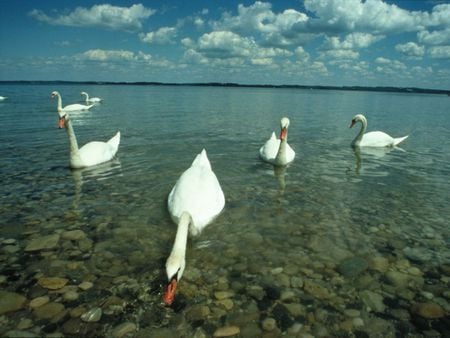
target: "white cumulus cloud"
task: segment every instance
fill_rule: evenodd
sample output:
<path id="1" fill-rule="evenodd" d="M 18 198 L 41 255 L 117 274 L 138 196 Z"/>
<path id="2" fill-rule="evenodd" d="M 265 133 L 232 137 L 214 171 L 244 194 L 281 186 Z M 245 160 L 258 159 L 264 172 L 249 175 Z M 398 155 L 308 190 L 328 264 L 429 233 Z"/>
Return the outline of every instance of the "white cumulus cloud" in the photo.
<path id="1" fill-rule="evenodd" d="M 422 57 L 425 53 L 425 48 L 413 42 L 408 42 L 404 44 L 397 44 L 395 47 L 396 50 L 401 53 L 407 56 L 414 57 Z"/>
<path id="2" fill-rule="evenodd" d="M 429 54 L 431 58 L 438 59 L 450 59 L 450 45 L 447 45 L 443 46 L 436 46 L 432 47 L 428 50 L 428 54 Z"/>
<path id="3" fill-rule="evenodd" d="M 146 34 L 142 33 L 139 35 L 141 40 L 142 41 L 146 43 L 155 44 L 168 44 L 173 43 L 173 39 L 176 37 L 177 33 L 177 28 L 173 27 L 162 27 L 155 31 L 146 33 Z"/>
<path id="4" fill-rule="evenodd" d="M 54 25 L 88 27 L 101 27 L 113 30 L 135 31 L 142 28 L 142 21 L 155 13 L 155 10 L 144 7 L 142 4 L 135 4 L 129 7 L 121 7 L 108 4 L 95 5 L 90 8 L 78 7 L 69 14 L 63 14 L 52 17 L 37 9 L 32 10 L 28 15 L 39 21 Z"/>

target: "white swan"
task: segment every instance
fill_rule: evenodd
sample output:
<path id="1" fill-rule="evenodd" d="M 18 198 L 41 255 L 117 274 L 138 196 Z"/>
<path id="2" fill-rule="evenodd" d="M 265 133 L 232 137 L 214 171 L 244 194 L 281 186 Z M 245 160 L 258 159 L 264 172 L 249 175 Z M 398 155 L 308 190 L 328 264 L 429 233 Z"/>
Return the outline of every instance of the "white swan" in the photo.
<path id="1" fill-rule="evenodd" d="M 367 147 L 394 147 L 406 139 L 409 135 L 402 137 L 398 138 L 394 138 L 387 134 L 383 132 L 379 131 L 375 131 L 364 133 L 367 127 L 367 121 L 364 115 L 360 114 L 356 114 L 353 118 L 348 128 L 352 128 L 357 122 L 361 122 L 361 128 L 359 132 L 351 144 L 352 146 Z"/>
<path id="2" fill-rule="evenodd" d="M 185 267 L 185 256 L 188 232 L 194 236 L 199 234 L 222 210 L 225 204 L 225 198 L 223 192 L 216 176 L 212 170 L 205 149 L 203 149 L 201 153 L 196 156 L 190 168 L 183 172 L 170 193 L 168 197 L 168 208 L 173 221 L 178 224 L 177 232 L 171 253 L 166 262 L 166 271 L 168 280 L 168 284 L 164 294 L 163 300 L 166 305 L 171 305 L 174 299 L 177 285 L 183 274 Z"/>
<path id="3" fill-rule="evenodd" d="M 99 164 L 111 160 L 115 155 L 117 153 L 120 141 L 120 132 L 117 132 L 116 135 L 106 142 L 94 141 L 90 142 L 79 148 L 69 115 L 66 111 L 59 111 L 59 128 L 66 128 L 69 139 L 70 149 L 70 166 L 73 168 L 83 168 Z"/>
<path id="4" fill-rule="evenodd" d="M 95 106 L 93 104 L 91 105 L 73 104 L 62 107 L 62 101 L 60 93 L 56 91 L 53 91 L 51 95 L 53 97 L 55 97 L 56 96 L 58 100 L 57 103 L 57 111 L 59 112 L 66 111 L 64 112 L 77 111 L 87 110 L 89 109 L 93 106 Z"/>
<path id="5" fill-rule="evenodd" d="M 7 98 L 8 97 L 0 96 L 0 101 L 6 100 Z"/>
<path id="6" fill-rule="evenodd" d="M 277 139 L 274 132 L 272 134 L 270 139 L 260 148 L 259 152 L 262 159 L 266 161 L 275 165 L 286 165 L 294 160 L 295 156 L 295 152 L 290 146 L 287 142 L 288 133 L 288 129 L 290 122 L 287 117 L 283 117 L 280 122 L 281 122 L 281 128 L 280 139 Z"/>
<path id="7" fill-rule="evenodd" d="M 80 94 L 83 96 L 85 96 L 85 99 L 86 103 L 98 103 L 102 101 L 102 99 L 97 97 L 95 97 L 89 98 L 89 96 L 87 92 L 81 92 Z"/>

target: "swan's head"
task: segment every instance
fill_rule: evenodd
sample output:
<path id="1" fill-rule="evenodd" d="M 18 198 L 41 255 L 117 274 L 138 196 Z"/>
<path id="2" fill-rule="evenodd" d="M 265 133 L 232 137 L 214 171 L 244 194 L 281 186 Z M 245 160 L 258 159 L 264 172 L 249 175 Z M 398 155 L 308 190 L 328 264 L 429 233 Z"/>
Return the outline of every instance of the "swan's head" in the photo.
<path id="1" fill-rule="evenodd" d="M 60 95 L 58 91 L 53 91 L 51 94 L 51 96 L 52 98 L 56 97 Z"/>
<path id="2" fill-rule="evenodd" d="M 66 123 L 69 119 L 69 115 L 65 112 L 63 111 L 59 111 L 58 113 L 59 117 L 58 126 L 59 129 L 63 129 L 64 128 Z"/>
<path id="3" fill-rule="evenodd" d="M 169 257 L 166 262 L 166 271 L 168 279 L 168 283 L 165 291 L 163 296 L 163 300 L 165 304 L 169 306 L 173 303 L 175 296 L 178 281 L 180 280 L 183 274 L 185 267 L 185 257 L 180 255 L 176 253 L 172 253 Z"/>
<path id="4" fill-rule="evenodd" d="M 81 93 L 80 91 L 80 95 L 84 95 L 87 96 L 88 94 L 86 92 L 82 91 Z"/>
<path id="5" fill-rule="evenodd" d="M 287 117 L 283 117 L 280 122 L 281 127 L 280 140 L 284 140 L 287 136 L 287 130 L 289 126 L 290 122 L 290 121 Z"/>
<path id="6" fill-rule="evenodd" d="M 349 126 L 349 128 L 351 128 L 358 122 L 360 122 L 364 124 L 367 124 L 367 121 L 363 114 L 358 114 L 353 117 Z"/>

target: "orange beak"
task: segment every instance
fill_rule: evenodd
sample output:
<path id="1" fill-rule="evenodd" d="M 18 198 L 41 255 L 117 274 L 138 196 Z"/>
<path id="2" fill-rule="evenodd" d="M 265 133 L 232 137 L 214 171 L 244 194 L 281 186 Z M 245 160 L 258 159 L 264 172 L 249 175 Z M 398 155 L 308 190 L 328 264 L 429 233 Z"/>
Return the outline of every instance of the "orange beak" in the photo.
<path id="1" fill-rule="evenodd" d="M 177 286 L 177 282 L 176 278 L 173 278 L 169 283 L 166 288 L 165 292 L 163 296 L 163 300 L 166 305 L 169 306 L 173 303 L 175 296 Z"/>
<path id="2" fill-rule="evenodd" d="M 281 131 L 280 136 L 280 140 L 284 140 L 286 137 L 287 132 L 286 128 L 282 128 Z"/>
<path id="3" fill-rule="evenodd" d="M 59 117 L 59 121 L 58 125 L 59 129 L 61 129 L 65 127 L 65 119 L 66 118 L 62 117 L 60 119 Z"/>
<path id="4" fill-rule="evenodd" d="M 349 128 L 352 128 L 354 126 L 355 122 L 355 120 L 352 120 L 350 126 L 349 124 Z"/>

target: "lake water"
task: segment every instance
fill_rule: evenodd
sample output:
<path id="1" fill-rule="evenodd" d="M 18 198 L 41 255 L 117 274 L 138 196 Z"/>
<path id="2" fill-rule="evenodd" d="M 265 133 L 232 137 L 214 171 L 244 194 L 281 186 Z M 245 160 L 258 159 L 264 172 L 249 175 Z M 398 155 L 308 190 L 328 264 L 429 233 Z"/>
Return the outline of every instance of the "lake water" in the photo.
<path id="1" fill-rule="evenodd" d="M 442 95 L 283 89 L 168 86 L 74 85 L 2 85 L 0 94 L 9 98 L 0 103 L 0 282 L 4 298 L 18 305 L 0 305 L 0 335 L 12 337 L 15 333 L 56 336 L 209 337 L 225 329 L 227 335 L 237 331 L 241 337 L 400 337 L 442 337 L 449 334 L 450 234 L 448 218 L 450 214 L 450 98 Z M 185 270 L 173 308 L 162 306 L 162 289 L 166 282 L 164 263 L 171 249 L 176 230 L 167 211 L 167 196 L 177 179 L 204 147 L 227 199 L 223 213 L 196 238 L 189 240 Z M 80 146 L 91 140 L 107 140 L 119 129 L 122 135 L 118 156 L 109 163 L 79 171 L 68 168 L 69 149 L 66 131 L 57 129 L 56 101 L 49 97 L 53 89 L 61 93 L 64 105 L 81 101 L 80 90 L 105 100 L 88 111 L 70 114 Z M 365 113 L 369 130 L 382 130 L 395 137 L 410 135 L 400 148 L 387 152 L 356 152 L 349 146 L 359 127 L 347 128 L 355 113 Z M 290 117 L 289 143 L 296 152 L 295 161 L 282 171 L 260 160 L 257 151 L 274 130 L 278 135 L 282 116 Z M 65 277 L 67 284 L 54 290 L 43 282 L 43 277 Z M 86 322 L 88 315 L 101 310 L 102 316 Z M 77 286 L 89 281 L 84 289 Z"/>

